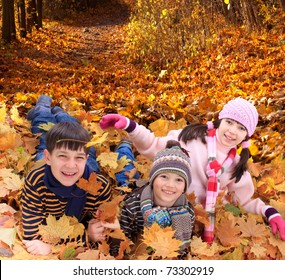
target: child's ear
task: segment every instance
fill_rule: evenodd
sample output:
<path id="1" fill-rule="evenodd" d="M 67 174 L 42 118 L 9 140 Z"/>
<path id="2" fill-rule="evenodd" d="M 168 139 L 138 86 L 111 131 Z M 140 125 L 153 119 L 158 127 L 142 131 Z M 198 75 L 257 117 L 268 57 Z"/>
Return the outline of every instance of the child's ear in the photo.
<path id="1" fill-rule="evenodd" d="M 44 149 L 44 157 L 45 159 L 47 164 L 50 165 L 51 163 L 51 158 L 50 160 L 51 156 L 47 149 Z"/>

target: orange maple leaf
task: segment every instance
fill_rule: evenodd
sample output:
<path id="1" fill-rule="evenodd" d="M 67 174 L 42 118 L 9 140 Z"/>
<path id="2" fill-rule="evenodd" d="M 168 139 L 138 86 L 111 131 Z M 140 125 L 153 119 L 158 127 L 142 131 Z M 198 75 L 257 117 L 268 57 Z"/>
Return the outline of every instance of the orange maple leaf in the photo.
<path id="1" fill-rule="evenodd" d="M 209 226 L 210 223 L 208 214 L 207 213 L 201 204 L 197 204 L 194 209 L 195 213 L 196 221 L 199 222 L 200 222 L 206 226 Z"/>
<path id="2" fill-rule="evenodd" d="M 240 231 L 238 227 L 235 227 L 235 221 L 232 219 L 228 219 L 222 218 L 218 224 L 217 222 L 215 226 L 216 234 L 216 235 L 219 239 L 222 245 L 226 247 L 229 246 L 234 246 L 236 247 L 241 242 L 241 238 L 239 237 Z"/>
<path id="3" fill-rule="evenodd" d="M 114 223 L 115 220 L 118 214 L 119 209 L 119 205 L 122 200 L 123 200 L 125 196 L 119 195 L 110 201 L 100 205 L 98 209 L 98 211 L 97 218 L 101 221 L 110 223 Z"/>
<path id="4" fill-rule="evenodd" d="M 80 178 L 77 184 L 78 187 L 90 193 L 90 194 L 97 195 L 99 191 L 102 187 L 102 183 L 97 180 L 97 175 L 94 171 L 90 176 L 88 180 L 84 179 L 85 178 Z"/>

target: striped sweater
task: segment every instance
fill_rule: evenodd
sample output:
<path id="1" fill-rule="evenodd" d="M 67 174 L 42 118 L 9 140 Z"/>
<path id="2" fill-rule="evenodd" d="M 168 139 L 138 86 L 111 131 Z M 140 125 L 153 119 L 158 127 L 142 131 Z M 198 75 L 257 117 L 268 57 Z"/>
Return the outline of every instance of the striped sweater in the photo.
<path id="1" fill-rule="evenodd" d="M 143 233 L 144 229 L 144 220 L 141 207 L 141 196 L 143 191 L 147 186 L 146 184 L 145 186 L 138 188 L 133 191 L 124 199 L 124 203 L 121 210 L 120 221 L 120 226 L 124 233 L 129 239 L 135 243 L 137 242 Z M 120 244 L 118 240 L 113 239 L 110 243 L 111 254 L 115 256 L 117 255 Z M 186 206 L 192 218 L 191 224 L 194 225 L 195 215 L 193 206 L 189 202 Z"/>
<path id="2" fill-rule="evenodd" d="M 21 197 L 23 230 L 23 238 L 27 240 L 37 239 L 41 237 L 38 234 L 38 226 L 43 223 L 45 223 L 45 220 L 50 214 L 58 218 L 62 217 L 65 213 L 65 209 L 68 202 L 66 198 L 63 198 L 50 191 L 44 183 L 45 165 L 33 170 L 27 175 Z M 79 221 L 84 223 L 93 218 L 99 205 L 111 199 L 111 189 L 108 180 L 103 176 L 97 173 L 97 180 L 101 182 L 102 186 L 97 195 L 93 195 L 87 192 L 87 200 Z"/>

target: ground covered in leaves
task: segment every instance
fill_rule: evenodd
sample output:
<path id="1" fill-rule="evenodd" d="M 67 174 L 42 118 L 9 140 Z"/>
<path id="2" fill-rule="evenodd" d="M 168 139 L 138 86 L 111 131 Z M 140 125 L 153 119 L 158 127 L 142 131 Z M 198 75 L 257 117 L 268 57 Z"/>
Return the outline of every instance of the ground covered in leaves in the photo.
<path id="1" fill-rule="evenodd" d="M 203 122 L 216 116 L 223 104 L 233 97 L 242 96 L 254 102 L 260 115 L 257 130 L 252 139 L 251 152 L 253 156 L 249 165 L 256 187 L 256 195 L 279 210 L 285 218 L 285 163 L 284 159 L 285 81 L 285 15 L 280 16 L 280 24 L 270 31 L 249 34 L 242 29 L 226 29 L 210 49 L 186 61 L 184 67 L 169 74 L 165 69 L 156 73 L 148 73 L 129 63 L 124 55 L 124 44 L 127 34 L 128 12 L 122 7 L 114 6 L 99 7 L 94 10 L 59 21 L 44 20 L 44 29 L 34 32 L 28 39 L 21 39 L 9 46 L 0 46 L 0 194 L 1 202 L 0 237 L 1 241 L 0 252 L 1 258 L 22 259 L 113 259 L 108 253 L 108 245 L 104 242 L 97 248 L 90 247 L 84 248 L 77 244 L 57 245 L 48 257 L 37 257 L 29 255 L 21 244 L 21 228 L 19 196 L 24 177 L 33 165 L 33 156 L 38 139 L 30 133 L 30 124 L 26 119 L 26 114 L 42 93 L 53 97 L 53 105 L 59 105 L 81 121 L 84 126 L 94 135 L 90 144 L 95 146 L 102 171 L 109 177 L 113 187 L 114 201 L 103 210 L 117 209 L 122 198 L 118 194 L 114 176 L 125 164 L 124 160 L 118 161 L 113 149 L 123 136 L 123 132 L 112 130 L 104 133 L 98 126 L 98 120 L 106 113 L 119 112 L 149 127 L 158 135 L 164 135 L 171 129 L 180 128 L 193 121 Z M 195 205 L 197 221 L 188 259 L 285 259 L 285 243 L 272 235 L 270 229 L 260 216 L 247 214 L 241 209 L 218 202 L 216 239 L 212 246 L 203 243 L 200 237 L 201 225 L 208 222 L 201 205 Z M 120 255 L 116 258 L 143 259 L 160 259 L 175 258 L 178 245 L 170 228 L 160 229 L 154 227 L 146 231 L 141 244 L 136 244 L 134 249 L 128 240 L 122 243 Z M 58 222 L 50 220 L 49 226 L 56 230 L 51 233 L 48 227 L 41 229 L 57 237 L 68 236 L 81 228 L 65 217 Z M 136 167 L 144 180 L 147 176 L 150 162 L 138 154 Z M 124 239 L 122 232 L 109 232 L 114 236 Z M 61 230 L 63 224 L 67 230 L 63 234 Z M 111 220 L 116 212 L 110 212 Z M 195 200 L 190 194 L 189 201 Z M 153 249 L 150 257 L 149 247 Z"/>

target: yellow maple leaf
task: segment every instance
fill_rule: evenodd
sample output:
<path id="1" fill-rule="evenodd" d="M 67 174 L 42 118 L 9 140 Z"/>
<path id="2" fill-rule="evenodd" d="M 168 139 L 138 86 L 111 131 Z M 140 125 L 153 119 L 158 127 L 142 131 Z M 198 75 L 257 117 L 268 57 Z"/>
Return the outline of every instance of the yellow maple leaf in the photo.
<path id="1" fill-rule="evenodd" d="M 178 256 L 178 252 L 180 248 L 181 244 L 181 241 L 174 238 L 175 230 L 174 230 L 170 227 L 161 228 L 157 223 L 154 223 L 151 227 L 147 228 L 144 228 L 144 232 L 142 237 L 143 242 L 149 246 L 154 250 L 154 256 L 158 257 L 162 257 L 164 259 L 176 257 Z"/>
<path id="2" fill-rule="evenodd" d="M 39 125 L 38 127 L 44 131 L 47 131 L 54 126 L 54 123 L 48 122 L 49 123 L 44 123 Z"/>
<path id="3" fill-rule="evenodd" d="M 14 105 L 13 105 L 10 111 L 11 115 L 11 119 L 18 125 L 22 125 L 24 122 L 24 121 L 19 115 L 19 113 L 17 107 Z"/>
<path id="4" fill-rule="evenodd" d="M 254 254 L 254 259 L 265 259 L 267 251 L 267 249 L 261 245 L 259 244 L 255 243 L 251 246 L 250 251 L 250 252 Z"/>
<path id="5" fill-rule="evenodd" d="M 104 166 L 108 166 L 113 169 L 116 169 L 118 165 L 117 161 L 118 157 L 118 153 L 112 152 L 108 152 L 110 153 L 102 153 L 98 156 L 97 157 L 97 161 L 99 161 L 101 166 L 104 167 Z"/>
<path id="6" fill-rule="evenodd" d="M 215 242 L 210 246 L 205 242 L 202 241 L 201 237 L 199 237 L 193 236 L 190 247 L 191 247 L 191 253 L 195 255 L 202 255 L 208 258 L 208 257 L 212 257 L 219 253 L 219 248 L 218 246 Z"/>
<path id="7" fill-rule="evenodd" d="M 102 187 L 102 183 L 101 182 L 97 180 L 97 174 L 94 172 L 92 172 L 88 180 L 84 179 L 85 178 L 80 178 L 77 184 L 78 187 L 94 195 L 97 195 L 99 191 Z"/>
<path id="8" fill-rule="evenodd" d="M 243 251 L 241 246 L 236 247 L 232 252 L 230 252 L 226 253 L 223 258 L 223 260 L 243 260 L 244 258 L 244 256 Z"/>
<path id="9" fill-rule="evenodd" d="M 151 129 L 154 133 L 156 137 L 165 136 L 167 134 L 168 130 L 169 121 L 167 120 L 159 119 L 149 125 L 150 131 Z"/>
<path id="10" fill-rule="evenodd" d="M 254 142 L 250 140 L 250 144 L 251 143 L 249 147 L 249 150 L 252 156 L 255 156 L 259 154 L 259 149 L 257 145 L 256 146 Z"/>
<path id="11" fill-rule="evenodd" d="M 121 186 L 123 187 L 117 187 L 114 189 L 122 191 L 124 193 L 129 193 L 133 190 L 132 189 L 126 186 Z"/>
<path id="12" fill-rule="evenodd" d="M 117 162 L 117 168 L 113 171 L 116 173 L 122 171 L 126 165 L 128 165 L 131 161 L 132 160 L 128 159 L 125 155 L 121 157 Z M 131 178 L 130 176 L 129 178 Z"/>
<path id="13" fill-rule="evenodd" d="M 75 239 L 79 236 L 83 236 L 85 231 L 85 228 L 83 224 L 79 222 L 77 218 L 75 217 L 68 217 L 69 219 L 70 226 L 73 226 L 73 231 L 69 236 L 70 239 Z"/>
<path id="14" fill-rule="evenodd" d="M 105 142 L 108 137 L 109 133 L 108 132 L 104 132 L 106 133 L 103 133 L 103 135 L 97 135 L 93 136 L 92 140 L 85 145 L 88 147 L 93 146 L 100 145 Z"/>
<path id="15" fill-rule="evenodd" d="M 74 226 L 70 225 L 70 221 L 71 217 L 64 215 L 60 218 L 57 220 L 54 216 L 50 215 L 49 215 L 46 220 L 46 225 L 39 225 L 39 233 L 42 237 L 42 241 L 49 243 L 56 244 L 62 240 L 60 239 L 66 239 L 73 234 Z"/>
<path id="16" fill-rule="evenodd" d="M 247 220 L 243 219 L 239 219 L 238 223 L 240 227 L 239 226 L 241 233 L 242 231 L 241 237 L 254 237 L 259 239 L 261 238 L 265 238 L 265 237 L 267 234 L 265 225 L 257 223 L 257 221 L 253 216 L 249 216 L 249 217 Z"/>
<path id="17" fill-rule="evenodd" d="M 1 102 L 0 115 L 0 123 L 4 123 L 6 120 L 6 104 Z"/>

